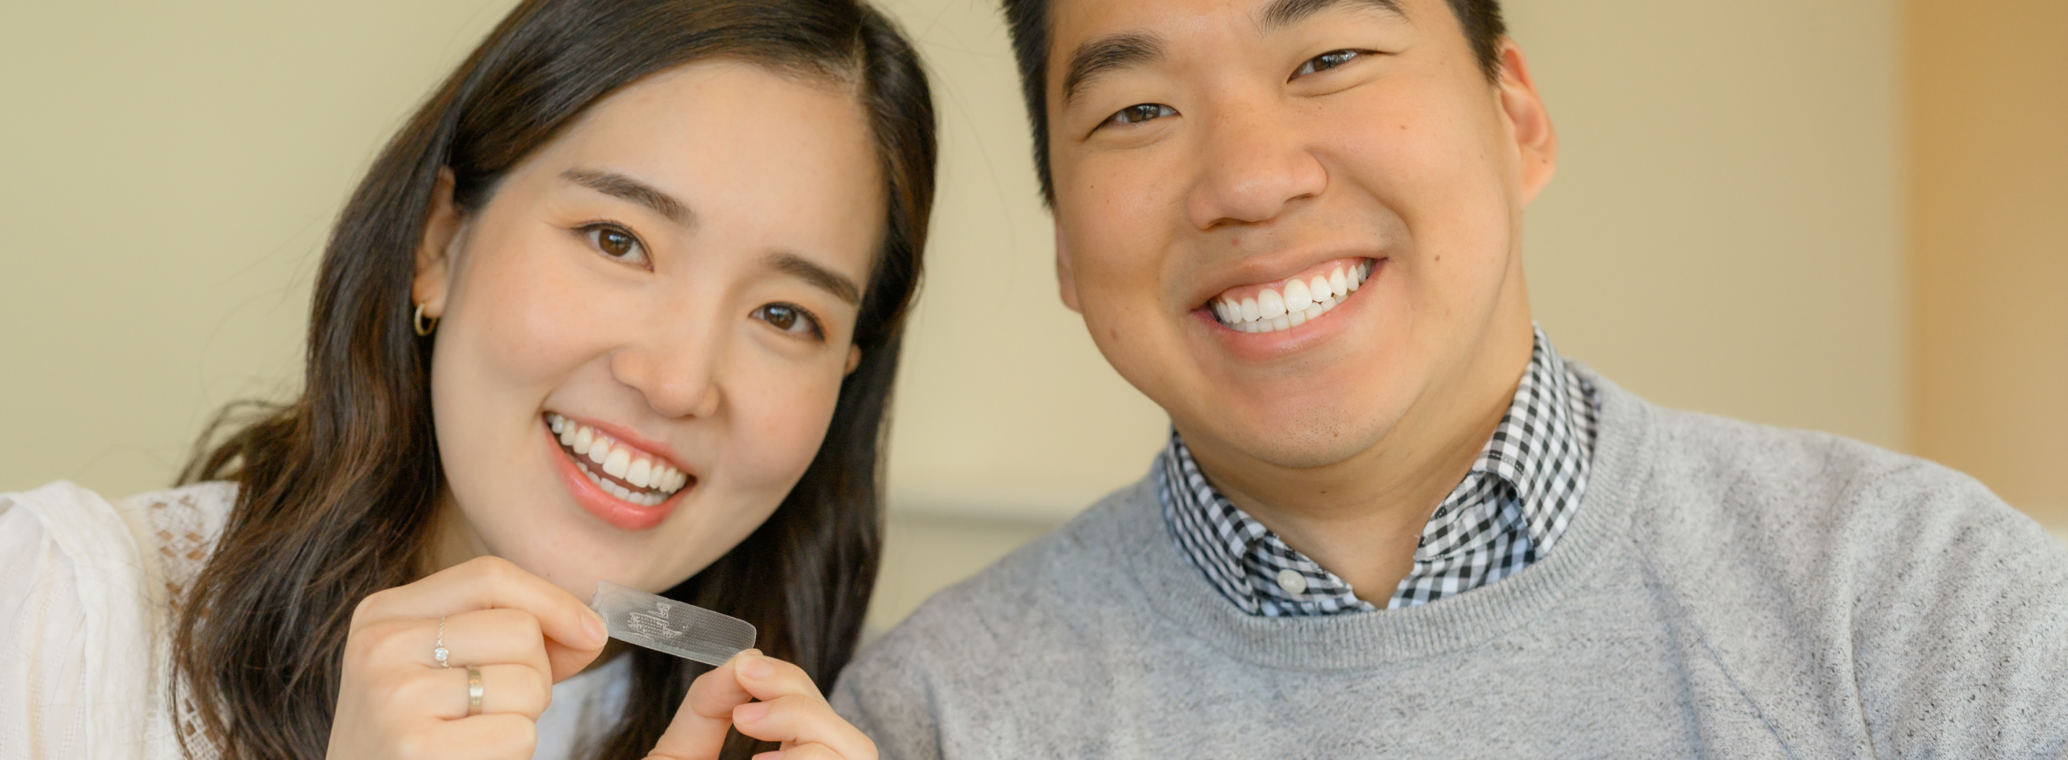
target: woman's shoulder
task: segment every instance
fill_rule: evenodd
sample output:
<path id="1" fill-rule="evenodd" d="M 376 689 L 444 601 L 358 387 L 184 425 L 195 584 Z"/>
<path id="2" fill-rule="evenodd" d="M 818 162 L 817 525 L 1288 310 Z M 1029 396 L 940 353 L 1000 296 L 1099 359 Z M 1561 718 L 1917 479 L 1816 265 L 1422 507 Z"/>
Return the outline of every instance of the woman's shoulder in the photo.
<path id="1" fill-rule="evenodd" d="M 237 498 L 237 484 L 221 481 L 212 481 L 182 487 L 133 495 L 123 500 L 118 507 L 140 517 L 147 528 L 147 545 L 154 543 L 170 599 L 178 599 L 205 563 Z"/>
<path id="2" fill-rule="evenodd" d="M 0 732 L 51 748 L 49 756 L 173 757 L 178 746 L 163 694 L 169 673 L 164 634 L 171 603 L 202 564 L 236 497 L 234 484 L 210 483 L 112 500 L 75 484 L 62 481 L 29 491 L 0 494 L 0 641 L 7 641 L 14 655 L 0 659 L 0 693 L 19 698 L 0 698 Z"/>
<path id="3" fill-rule="evenodd" d="M 91 490 L 68 481 L 57 481 L 29 491 L 0 494 L 0 555 L 14 560 L 5 564 L 29 563 L 2 574 L 21 584 L 43 586 L 55 577 L 125 578 L 118 586 L 135 586 L 161 602 L 176 599 L 205 562 L 237 497 L 237 485 L 226 482 L 208 482 L 110 500 Z M 155 593 L 162 588 L 169 596 Z"/>

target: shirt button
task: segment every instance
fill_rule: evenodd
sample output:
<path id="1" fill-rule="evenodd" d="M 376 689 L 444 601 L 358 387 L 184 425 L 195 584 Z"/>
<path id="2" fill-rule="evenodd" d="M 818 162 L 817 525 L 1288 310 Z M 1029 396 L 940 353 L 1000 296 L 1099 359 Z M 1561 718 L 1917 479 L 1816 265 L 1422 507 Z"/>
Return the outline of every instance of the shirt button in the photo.
<path id="1" fill-rule="evenodd" d="M 1277 584 L 1286 592 L 1293 595 L 1303 594 L 1308 588 L 1307 579 L 1292 569 L 1281 569 L 1276 576 Z"/>

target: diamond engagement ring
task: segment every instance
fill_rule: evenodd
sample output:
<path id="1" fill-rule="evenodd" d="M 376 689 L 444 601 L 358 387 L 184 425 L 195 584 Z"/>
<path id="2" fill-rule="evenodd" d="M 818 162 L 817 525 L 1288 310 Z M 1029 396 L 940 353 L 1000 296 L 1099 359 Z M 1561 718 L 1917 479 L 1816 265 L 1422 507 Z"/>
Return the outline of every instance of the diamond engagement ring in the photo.
<path id="1" fill-rule="evenodd" d="M 446 618 L 442 615 L 438 624 L 435 647 L 433 653 L 434 658 L 441 667 L 449 668 L 449 651 L 443 644 L 442 637 Z"/>

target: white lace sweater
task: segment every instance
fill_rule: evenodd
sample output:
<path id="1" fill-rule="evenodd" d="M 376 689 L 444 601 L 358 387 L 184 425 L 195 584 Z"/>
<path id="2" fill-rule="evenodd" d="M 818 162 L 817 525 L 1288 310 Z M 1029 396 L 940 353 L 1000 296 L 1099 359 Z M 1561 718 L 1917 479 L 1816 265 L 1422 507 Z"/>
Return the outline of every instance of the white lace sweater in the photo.
<path id="1" fill-rule="evenodd" d="M 0 494 L 0 760 L 134 758 L 165 760 L 182 757 L 179 738 L 184 733 L 194 759 L 213 760 L 217 755 L 200 736 L 197 715 L 172 708 L 169 627 L 181 593 L 200 570 L 237 496 L 234 484 L 209 483 L 112 501 L 64 480 L 29 492 Z M 577 735 L 601 729 L 623 709 L 629 657 L 556 684 L 553 705 L 539 720 L 539 759 L 572 755 Z"/>

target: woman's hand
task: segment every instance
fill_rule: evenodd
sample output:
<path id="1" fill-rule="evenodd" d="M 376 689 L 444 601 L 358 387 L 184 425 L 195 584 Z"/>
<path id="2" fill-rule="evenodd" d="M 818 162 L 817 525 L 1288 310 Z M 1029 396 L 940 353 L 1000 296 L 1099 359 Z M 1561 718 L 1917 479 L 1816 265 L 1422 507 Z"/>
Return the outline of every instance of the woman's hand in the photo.
<path id="1" fill-rule="evenodd" d="M 331 760 L 366 758 L 433 758 L 437 760 L 529 759 L 536 743 L 535 721 L 549 703 L 553 684 L 582 670 L 600 654 L 608 638 L 602 620 L 568 592 L 499 558 L 485 557 L 462 563 L 413 583 L 372 594 L 356 608 L 345 648 L 341 688 L 327 753 Z M 480 670 L 482 698 L 479 714 L 470 717 L 469 665 Z M 444 620 L 442 639 L 450 668 L 435 660 L 441 616 Z"/>
<path id="2" fill-rule="evenodd" d="M 807 674 L 792 664 L 748 650 L 695 680 L 667 731 L 649 756 L 649 760 L 716 760 L 729 728 L 736 727 L 742 734 L 766 741 L 781 742 L 781 760 L 877 760 L 876 746 L 863 734 L 836 714 Z M 759 757 L 768 760 L 779 753 L 765 753 Z"/>

